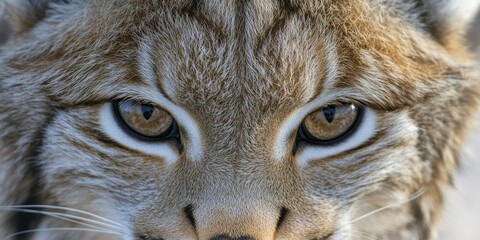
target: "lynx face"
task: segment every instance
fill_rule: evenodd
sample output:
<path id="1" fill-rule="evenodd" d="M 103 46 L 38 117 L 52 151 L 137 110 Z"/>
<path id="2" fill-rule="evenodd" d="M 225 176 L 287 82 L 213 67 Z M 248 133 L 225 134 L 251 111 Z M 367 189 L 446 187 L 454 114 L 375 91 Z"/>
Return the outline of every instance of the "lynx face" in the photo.
<path id="1" fill-rule="evenodd" d="M 335 1 L 159 1 L 91 0 L 49 1 L 2 1 L 5 16 L 12 30 L 11 35 L 0 51 L 0 236 L 9 239 L 212 239 L 268 239 L 432 239 L 440 214 L 442 189 L 447 187 L 471 119 L 478 106 L 479 82 L 463 43 L 462 36 L 478 5 L 476 1 L 461 4 L 455 1 L 379 1 L 369 0 Z"/>

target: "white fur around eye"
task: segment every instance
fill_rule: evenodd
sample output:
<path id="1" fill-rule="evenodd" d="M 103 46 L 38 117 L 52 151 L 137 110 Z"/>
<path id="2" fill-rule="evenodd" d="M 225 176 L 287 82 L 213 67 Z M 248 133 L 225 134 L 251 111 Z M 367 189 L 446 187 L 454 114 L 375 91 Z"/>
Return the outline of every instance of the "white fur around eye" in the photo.
<path id="1" fill-rule="evenodd" d="M 159 157 L 163 159 L 167 165 L 173 164 L 177 160 L 178 156 L 178 152 L 171 144 L 158 142 L 147 142 L 136 139 L 126 133 L 120 126 L 114 115 L 112 103 L 106 103 L 101 109 L 99 113 L 99 119 L 100 125 L 104 133 L 115 141 L 128 148 L 136 150 L 150 155 Z"/>
<path id="2" fill-rule="evenodd" d="M 297 159 L 299 166 L 303 167 L 307 165 L 311 160 L 315 160 L 324 158 L 335 155 L 354 148 L 359 146 L 370 138 L 375 134 L 376 130 L 376 116 L 374 112 L 369 108 L 365 108 L 363 116 L 359 125 L 355 131 L 347 138 L 341 142 L 337 144 L 330 146 L 326 146 L 316 145 L 310 144 L 302 149 L 298 154 Z"/>

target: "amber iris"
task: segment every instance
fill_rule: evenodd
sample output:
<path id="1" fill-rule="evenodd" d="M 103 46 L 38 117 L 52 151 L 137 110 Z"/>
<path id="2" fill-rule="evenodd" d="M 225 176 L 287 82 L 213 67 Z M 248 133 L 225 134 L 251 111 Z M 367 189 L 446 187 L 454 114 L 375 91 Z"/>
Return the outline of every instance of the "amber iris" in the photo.
<path id="1" fill-rule="evenodd" d="M 310 114 L 303 120 L 301 128 L 302 137 L 309 142 L 318 143 L 334 141 L 350 133 L 356 124 L 360 114 L 360 109 L 353 104 L 344 104 L 342 105 L 331 105 L 318 109 Z"/>
<path id="2" fill-rule="evenodd" d="M 174 124 L 174 118 L 165 110 L 159 107 L 149 104 L 138 103 L 138 102 L 127 100 L 120 100 L 115 103 L 115 110 L 127 127 L 139 135 L 149 138 L 161 138 L 169 135 Z"/>

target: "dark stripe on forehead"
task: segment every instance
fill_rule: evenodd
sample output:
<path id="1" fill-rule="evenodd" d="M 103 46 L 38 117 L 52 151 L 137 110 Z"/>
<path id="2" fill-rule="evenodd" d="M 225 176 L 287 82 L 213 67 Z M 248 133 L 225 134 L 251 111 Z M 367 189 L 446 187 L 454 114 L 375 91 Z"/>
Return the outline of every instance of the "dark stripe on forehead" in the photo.
<path id="1" fill-rule="evenodd" d="M 298 10 L 298 6 L 294 4 L 291 0 L 278 0 L 281 8 L 285 10 L 290 12 L 294 12 Z"/>
<path id="2" fill-rule="evenodd" d="M 200 0 L 194 0 L 189 2 L 183 7 L 178 10 L 178 15 L 185 16 L 191 19 L 195 19 L 200 26 L 205 30 L 211 30 L 216 36 L 220 40 L 226 40 L 227 34 L 225 27 L 222 27 L 222 24 L 214 21 L 208 14 L 216 14 L 211 12 L 211 9 L 207 9 L 204 2 Z"/>
<path id="3" fill-rule="evenodd" d="M 271 25 L 266 28 L 263 32 L 257 39 L 254 45 L 254 49 L 259 49 L 268 37 L 274 34 L 282 29 L 286 24 L 287 20 L 291 18 L 297 12 L 299 8 L 290 1 L 288 0 L 278 0 L 278 4 L 279 8 L 278 12 L 274 13 L 274 19 Z"/>

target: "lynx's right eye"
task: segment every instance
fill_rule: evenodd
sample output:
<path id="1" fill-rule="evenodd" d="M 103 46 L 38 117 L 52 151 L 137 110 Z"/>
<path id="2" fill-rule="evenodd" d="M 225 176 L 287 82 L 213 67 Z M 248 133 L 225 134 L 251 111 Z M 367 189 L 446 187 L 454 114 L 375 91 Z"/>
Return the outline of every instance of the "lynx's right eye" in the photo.
<path id="1" fill-rule="evenodd" d="M 178 128 L 172 115 L 162 108 L 149 104 L 145 104 L 129 100 L 120 100 L 114 102 L 114 109 L 117 117 L 126 132 L 142 140 L 153 141 L 159 141 L 180 136 L 179 135 Z"/>

